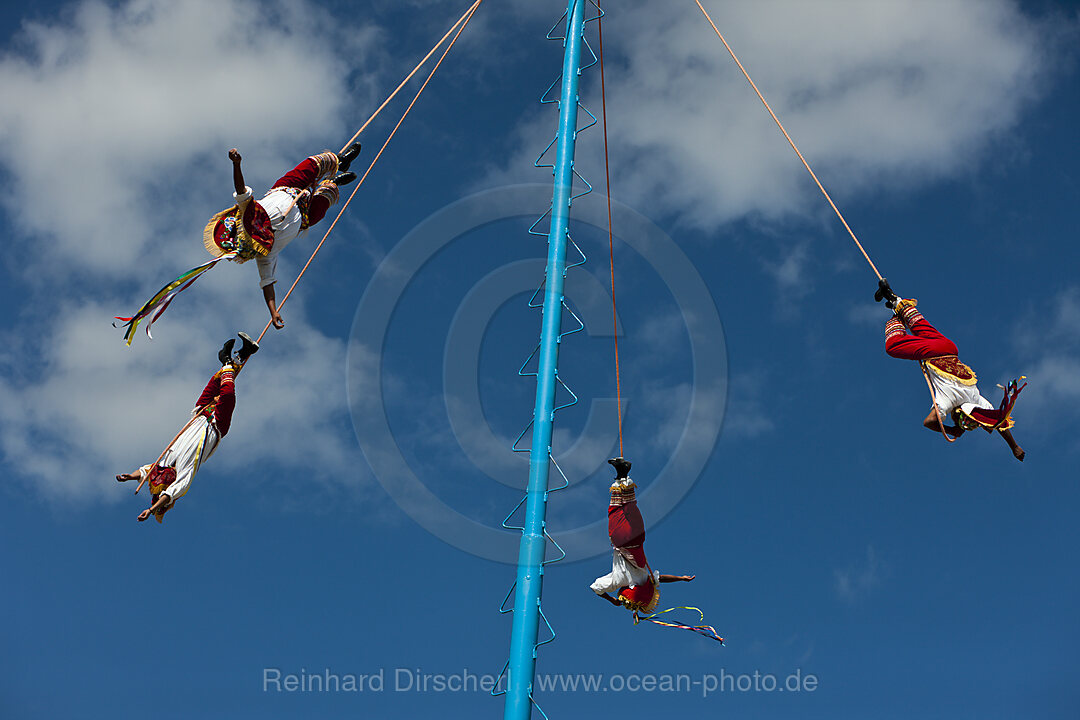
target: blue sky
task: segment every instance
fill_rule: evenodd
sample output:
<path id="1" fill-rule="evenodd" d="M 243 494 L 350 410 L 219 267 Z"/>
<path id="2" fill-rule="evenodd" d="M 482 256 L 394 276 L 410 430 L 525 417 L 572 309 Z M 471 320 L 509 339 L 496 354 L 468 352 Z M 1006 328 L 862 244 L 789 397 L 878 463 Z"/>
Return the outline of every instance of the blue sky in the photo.
<path id="1" fill-rule="evenodd" d="M 274 3 L 138 2 L 5 4 L 0 36 L 0 166 L 7 245 L 0 344 L 0 568 L 0 717 L 333 717 L 498 716 L 503 704 L 481 691 L 417 691 L 417 675 L 497 675 L 507 656 L 510 621 L 497 610 L 514 577 L 515 535 L 497 530 L 526 480 L 525 464 L 508 449 L 530 418 L 534 388 L 516 374 L 538 338 L 539 314 L 526 308 L 546 245 L 526 231 L 550 201 L 550 175 L 531 164 L 553 135 L 556 111 L 536 101 L 558 74 L 562 47 L 543 38 L 563 4 L 486 0 L 353 202 L 238 385 L 233 428 L 164 525 L 135 523 L 144 502 L 111 477 L 153 459 L 183 421 L 230 332 L 259 332 L 267 319 L 253 267 L 215 268 L 128 349 L 109 320 L 132 311 L 169 278 L 203 261 L 201 225 L 230 201 L 229 147 L 241 148 L 248 182 L 258 193 L 305 154 L 342 145 L 467 5 L 463 1 Z M 587 326 L 562 346 L 561 374 L 582 402 L 559 413 L 554 447 L 571 485 L 551 498 L 548 527 L 570 555 L 545 574 L 544 609 L 559 636 L 539 652 L 539 673 L 602 674 L 608 691 L 539 691 L 538 700 L 552 718 L 639 711 L 689 717 L 726 713 L 763 718 L 1076 717 L 1079 577 L 1075 568 L 1080 357 L 1080 286 L 1074 213 L 1080 199 L 1078 7 L 1066 2 L 704 2 L 885 275 L 955 342 L 993 403 L 998 381 L 1029 376 L 1014 415 L 1027 460 L 1018 464 L 999 439 L 973 432 L 951 446 L 919 426 L 930 402 L 917 366 L 885 356 L 873 275 L 694 4 L 633 1 L 612 8 L 604 23 L 625 441 L 649 527 L 648 558 L 662 572 L 698 574 L 694 583 L 664 587 L 663 605 L 697 605 L 728 642 L 724 648 L 685 632 L 640 625 L 591 594 L 587 585 L 611 567 L 603 520 L 617 435 L 600 126 L 579 134 L 577 169 L 598 191 L 577 201 L 570 231 L 589 259 L 568 277 L 569 300 Z M 384 677 L 361 692 L 278 692 L 263 685 L 266 671 Z M 704 678 L 754 676 L 816 678 L 812 692 L 705 691 Z M 635 673 L 696 679 L 690 692 L 628 691 L 617 685 Z M 409 100 L 398 98 L 363 135 L 365 168 Z M 292 280 L 322 233 L 314 231 L 283 252 L 278 276 Z M 582 75 L 583 103 L 600 112 L 598 67 Z"/>

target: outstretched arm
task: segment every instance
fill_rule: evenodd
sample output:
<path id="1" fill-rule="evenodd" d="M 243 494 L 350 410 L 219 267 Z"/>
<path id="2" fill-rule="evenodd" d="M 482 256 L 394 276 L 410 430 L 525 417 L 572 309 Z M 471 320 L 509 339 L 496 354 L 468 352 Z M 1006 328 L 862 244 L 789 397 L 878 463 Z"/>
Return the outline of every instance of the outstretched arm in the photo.
<path id="1" fill-rule="evenodd" d="M 148 508 L 141 512 L 137 519 L 140 522 L 144 521 L 150 517 L 154 512 L 164 505 L 167 505 L 170 499 L 169 494 L 162 492 L 159 495 L 156 501 Z"/>
<path id="2" fill-rule="evenodd" d="M 284 321 L 277 309 L 274 287 L 275 282 L 263 287 L 264 299 L 269 310 L 273 326 L 277 329 L 281 329 L 284 325 Z"/>
<path id="3" fill-rule="evenodd" d="M 598 596 L 606 600 L 612 604 L 616 606 L 620 606 L 621 604 L 620 602 L 607 593 L 606 592 L 598 595 Z"/>
<path id="4" fill-rule="evenodd" d="M 934 432 L 942 432 L 956 439 L 965 433 L 964 429 L 957 424 L 953 426 L 944 425 L 939 421 L 936 409 L 932 406 L 928 415 L 923 422 L 923 426 Z"/>
<path id="5" fill-rule="evenodd" d="M 229 151 L 228 155 L 233 164 L 233 174 L 234 190 L 237 195 L 243 195 L 246 191 L 246 184 L 243 177 L 241 166 L 242 158 L 237 148 L 233 148 Z"/>
<path id="6" fill-rule="evenodd" d="M 680 581 L 688 582 L 695 579 L 696 575 L 683 575 L 679 576 L 675 575 L 669 575 L 661 574 L 658 579 L 660 583 L 668 583 Z"/>
<path id="7" fill-rule="evenodd" d="M 1025 457 L 1026 453 L 1016 442 L 1012 435 L 1011 430 L 1007 429 L 999 429 L 999 433 L 1005 441 L 1014 455 L 1018 460 L 1023 461 Z"/>

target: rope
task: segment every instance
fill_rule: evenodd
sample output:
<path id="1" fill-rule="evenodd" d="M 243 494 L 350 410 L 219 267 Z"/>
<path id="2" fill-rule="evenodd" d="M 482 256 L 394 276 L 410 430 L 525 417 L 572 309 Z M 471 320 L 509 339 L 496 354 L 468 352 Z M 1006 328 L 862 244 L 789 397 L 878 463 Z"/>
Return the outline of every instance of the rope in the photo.
<path id="1" fill-rule="evenodd" d="M 388 106 L 393 98 L 417 72 L 431 57 L 446 40 L 450 35 L 461 23 L 465 17 L 465 15 L 469 15 L 483 0 L 476 0 L 465 13 L 465 14 L 458 18 L 458 22 L 450 26 L 446 33 L 423 58 L 412 71 L 408 73 L 404 80 L 397 86 L 387 99 L 382 100 L 382 103 L 360 128 L 341 148 L 338 152 L 338 154 L 345 152 L 355 139 L 366 130 L 368 125 L 372 124 L 379 115 L 383 108 Z M 301 195 L 298 194 L 293 200 L 292 204 L 288 206 L 283 215 L 287 215 L 292 212 L 293 208 L 299 201 Z"/>
<path id="2" fill-rule="evenodd" d="M 621 403 L 621 385 L 618 340 L 618 318 L 616 304 L 613 234 L 608 147 L 608 138 L 606 116 L 606 93 L 604 65 L 602 22 L 603 11 L 598 17 L 599 49 L 599 56 L 601 83 L 605 171 L 608 221 L 611 287 L 613 322 L 615 378 L 616 384 L 619 445 L 619 456 L 623 457 L 623 441 Z M 600 11 L 599 1 L 595 4 Z"/>
<path id="3" fill-rule="evenodd" d="M 176 434 L 173 439 L 169 442 L 156 460 L 152 465 L 158 465 L 180 437 L 191 425 L 199 415 L 195 413 Z M 149 477 L 149 473 L 141 479 L 134 493 L 137 496 Z"/>
<path id="4" fill-rule="evenodd" d="M 154 465 L 159 465 L 166 455 L 172 448 L 175 443 L 188 429 L 197 418 L 204 414 L 207 409 L 216 409 L 217 402 L 220 397 L 219 395 L 204 405 L 196 407 L 191 416 L 173 438 L 165 447 L 153 464 Z M 134 494 L 137 495 L 147 480 L 148 475 L 142 479 L 136 489 Z M 234 373 L 234 377 L 240 373 L 247 361 L 243 364 L 235 365 Z M 201 463 L 197 457 L 196 472 Z"/>
<path id="5" fill-rule="evenodd" d="M 460 20 L 453 27 L 458 27 L 456 33 L 393 129 L 363 174 L 357 181 L 353 191 L 342 206 L 337 215 L 316 247 L 278 306 L 279 311 L 284 305 L 327 239 L 388 145 L 421 95 L 460 35 L 471 20 L 472 16 L 483 0 L 476 0 L 463 17 L 464 23 Z M 272 324 L 272 319 L 266 325 L 255 342 L 260 343 Z M 345 145 L 351 144 L 352 140 Z M 440 46 L 436 45 L 435 50 Z"/>
<path id="6" fill-rule="evenodd" d="M 483 0 L 476 0 L 473 4 L 454 24 L 397 87 L 371 116 L 342 148 L 342 152 L 351 145 L 409 81 L 463 21 L 467 22 L 466 17 L 471 19 L 471 15 Z"/>
<path id="7" fill-rule="evenodd" d="M 744 75 L 801 161 L 836 214 L 880 281 L 883 277 L 876 267 L 830 196 L 769 105 L 711 18 L 699 0 L 694 0 L 737 65 Z"/>
<path id="8" fill-rule="evenodd" d="M 344 146 L 342 152 L 362 133 L 396 95 L 456 29 L 456 33 L 444 52 L 367 169 L 346 201 L 279 305 L 279 309 L 283 306 L 351 201 L 359 188 L 370 173 L 377 161 L 439 67 L 483 0 L 475 0 L 468 10 L 450 29 L 408 75 Z M 175 443 L 207 406 L 203 406 L 198 414 L 193 415 L 167 445 L 154 463 L 159 463 Z M 271 325 L 272 319 L 266 325 L 256 340 L 256 344 L 260 343 Z M 134 494 L 139 492 L 147 480 L 143 477 Z M 244 368 L 246 361 L 236 369 L 237 375 Z M 213 400 L 208 406 L 214 405 Z"/>
<path id="9" fill-rule="evenodd" d="M 920 366 L 930 391 L 932 402 L 932 406 L 939 425 L 940 431 L 943 437 L 950 443 L 955 442 L 956 438 L 950 436 L 945 430 L 945 424 L 941 416 L 936 400 L 936 393 L 931 380 L 928 369 L 925 361 L 920 361 Z"/>

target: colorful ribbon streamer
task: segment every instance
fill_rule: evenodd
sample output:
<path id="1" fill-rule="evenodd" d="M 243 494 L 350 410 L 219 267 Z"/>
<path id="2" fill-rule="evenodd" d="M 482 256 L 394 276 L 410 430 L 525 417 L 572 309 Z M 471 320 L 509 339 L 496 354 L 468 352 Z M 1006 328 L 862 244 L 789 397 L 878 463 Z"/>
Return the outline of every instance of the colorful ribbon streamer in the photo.
<path id="1" fill-rule="evenodd" d="M 151 329 L 152 325 L 164 312 L 175 297 L 193 284 L 195 280 L 222 260 L 230 260 L 237 257 L 237 253 L 233 252 L 214 259 L 187 271 L 161 289 L 132 317 L 115 317 L 114 319 L 124 322 L 124 326 L 119 326 L 114 322 L 113 327 L 126 327 L 125 337 L 126 345 L 131 346 L 135 332 L 140 322 L 152 314 L 153 316 L 146 325 L 146 335 L 152 340 Z"/>
<path id="2" fill-rule="evenodd" d="M 669 608 L 649 615 L 639 616 L 635 611 L 634 618 L 635 625 L 642 620 L 648 621 L 661 626 L 684 629 L 691 631 L 717 641 L 723 646 L 724 640 L 717 632 L 714 627 L 707 625 L 689 625 L 677 622 L 662 621 L 656 618 L 660 615 L 676 610 L 692 610 L 698 612 L 700 619 L 703 623 L 704 617 L 703 613 L 699 608 L 687 606 Z"/>

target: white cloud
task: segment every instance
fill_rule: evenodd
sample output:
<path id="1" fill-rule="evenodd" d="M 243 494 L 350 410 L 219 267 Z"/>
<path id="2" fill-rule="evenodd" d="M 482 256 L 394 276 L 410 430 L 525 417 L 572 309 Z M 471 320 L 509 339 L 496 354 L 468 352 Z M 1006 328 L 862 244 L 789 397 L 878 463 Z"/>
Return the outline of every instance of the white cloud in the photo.
<path id="1" fill-rule="evenodd" d="M 781 289 L 796 293 L 799 298 L 808 292 L 804 280 L 805 273 L 804 268 L 809 258 L 806 244 L 794 246 L 778 263 L 767 265 L 766 269 L 774 278 Z"/>
<path id="2" fill-rule="evenodd" d="M 766 252 L 759 249 L 759 260 L 765 272 L 775 282 L 777 299 L 776 310 L 778 317 L 789 319 L 795 317 L 799 311 L 798 302 L 806 297 L 813 290 L 815 273 L 810 271 L 816 260 L 811 254 L 809 242 L 804 239 L 792 242 L 784 240 L 779 242 L 779 256 L 776 260 L 765 258 Z"/>
<path id="3" fill-rule="evenodd" d="M 318 139 L 319 146 L 348 132 L 340 118 L 348 72 L 332 48 L 349 47 L 351 62 L 363 63 L 375 31 L 369 28 L 346 34 L 310 3 L 133 0 L 116 7 L 88 1 L 75 6 L 68 23 L 25 25 L 20 43 L 25 52 L 0 59 L 0 81 L 5 100 L 0 109 L 0 160 L 15 175 L 3 202 L 23 231 L 37 237 L 27 256 L 40 261 L 40 270 L 60 275 L 73 269 L 120 274 L 146 264 L 145 252 L 160 256 L 161 241 L 182 234 L 188 244 L 199 237 L 201 221 L 228 203 L 232 173 L 224 152 L 233 145 L 244 151 L 250 185 L 271 181 L 299 158 L 281 156 L 279 149 Z"/>
<path id="4" fill-rule="evenodd" d="M 1023 372 L 1028 378 L 1028 387 L 1023 391 L 1014 413 L 1019 422 L 1041 425 L 1045 428 L 1068 427 L 1078 414 L 1075 408 L 1080 407 L 1080 287 L 1073 286 L 1062 291 L 1050 302 L 1034 308 L 1018 323 L 1013 333 L 1014 342 L 1025 365 Z"/>
<path id="5" fill-rule="evenodd" d="M 634 330 L 634 340 L 637 345 L 648 350 L 635 357 L 635 362 L 646 368 L 657 368 L 666 366 L 683 358 L 682 349 L 687 341 L 687 330 L 689 319 L 680 311 L 672 312 L 648 312 Z"/>
<path id="6" fill-rule="evenodd" d="M 138 348 L 126 349 L 117 331 L 102 331 L 110 308 L 96 302 L 62 307 L 56 328 L 33 358 L 0 379 L 0 446 L 6 460 L 47 497 L 68 499 L 119 498 L 112 475 L 153 461 L 183 423 L 209 375 L 218 368 L 216 356 L 220 343 L 239 327 L 256 328 L 266 315 L 254 303 L 235 313 L 214 312 L 214 306 L 243 307 L 242 294 L 255 295 L 258 287 L 251 277 L 252 282 L 226 286 L 224 294 L 208 287 L 198 302 L 188 297 L 188 308 L 162 320 L 154 343 L 137 337 Z M 344 343 L 305 325 L 302 302 L 291 300 L 284 312 L 288 323 L 285 337 L 268 336 L 261 351 L 237 379 L 237 406 L 230 432 L 202 473 L 266 467 L 271 464 L 283 471 L 302 471 L 306 487 L 316 480 L 355 486 L 367 483 L 352 434 L 344 392 Z"/>
<path id="7" fill-rule="evenodd" d="M 865 561 L 853 564 L 846 569 L 834 571 L 835 586 L 838 597 L 847 602 L 854 602 L 868 595 L 881 583 L 885 571 L 872 546 L 867 545 Z"/>
<path id="8" fill-rule="evenodd" d="M 1048 346 L 1052 347 L 1063 343 L 1075 344 L 1080 336 L 1080 286 L 1072 286 L 1063 290 L 1046 306 L 1031 309 L 1015 329 L 1014 336 L 1015 341 L 1022 351 L 1030 353 L 1040 352 Z"/>
<path id="9" fill-rule="evenodd" d="M 703 448 L 711 449 L 716 439 L 711 427 L 703 428 L 692 426 L 687 420 L 692 404 L 696 405 L 701 413 L 710 417 L 724 418 L 725 388 L 719 378 L 703 378 L 699 385 L 689 382 L 678 382 L 670 383 L 654 379 L 643 381 L 637 394 L 628 397 L 628 402 L 639 403 L 643 413 L 649 418 L 651 435 L 650 440 L 650 450 L 659 456 L 667 456 L 680 442 L 684 442 L 684 451 L 689 452 Z"/>
<path id="10" fill-rule="evenodd" d="M 352 132 L 343 118 L 349 92 L 365 94 L 380 47 L 375 27 L 345 27 L 311 3 L 189 0 L 132 0 L 118 5 L 87 1 L 71 6 L 60 22 L 25 24 L 12 52 L 0 59 L 0 162 L 12 178 L 2 202 L 17 228 L 9 247 L 27 289 L 27 302 L 3 329 L 0 363 L 0 449 L 12 475 L 39 488 L 44 497 L 78 501 L 119 497 L 113 475 L 154 459 L 181 425 L 215 364 L 221 342 L 240 328 L 256 334 L 267 319 L 253 266 L 220 265 L 174 303 L 157 327 L 152 344 L 141 333 L 131 350 L 107 324 L 109 317 L 133 310 L 167 279 L 207 258 L 200 239 L 203 221 L 231 201 L 231 167 L 224 153 L 233 145 L 244 151 L 246 180 L 258 192 L 302 157 Z M 237 381 L 238 402 L 231 431 L 203 473 L 254 472 L 273 466 L 276 478 L 301 473 L 307 491 L 313 481 L 355 488 L 368 482 L 349 422 L 344 389 L 344 341 L 321 333 L 307 322 L 302 285 L 285 308 L 286 330 L 270 334 L 264 348 Z M 312 243 L 300 238 L 281 259 L 279 277 L 290 281 Z"/>
<path id="11" fill-rule="evenodd" d="M 881 303 L 869 304 L 861 301 L 860 303 L 851 305 L 847 313 L 847 317 L 848 321 L 855 325 L 880 328 L 884 325 L 887 319 L 891 316 L 891 312 Z"/>
<path id="12" fill-rule="evenodd" d="M 870 191 L 886 180 L 890 187 L 962 173 L 978 161 L 979 153 L 996 134 L 1010 129 L 1036 92 L 1055 36 L 1024 16 L 1013 2 L 974 0 L 944 0 L 932 3 L 773 0 L 768 2 L 709 3 L 709 12 L 834 198 Z M 829 212 L 815 186 L 708 24 L 693 4 L 676 10 L 667 3 L 627 2 L 605 19 L 609 136 L 613 161 L 612 193 L 634 206 L 678 214 L 682 220 L 709 229 L 748 215 L 774 221 L 809 212 Z M 535 153 L 549 141 L 554 122 L 550 113 L 521 125 L 522 146 Z M 579 143 L 578 169 L 602 168 L 601 143 Z M 598 110 L 598 82 L 584 76 L 585 103 Z M 514 158 L 497 180 L 528 166 L 522 158 Z"/>
<path id="13" fill-rule="evenodd" d="M 773 431 L 775 424 L 770 414 L 769 404 L 770 400 L 766 373 L 760 370 L 736 373 L 731 379 L 729 387 L 729 398 L 723 426 L 724 434 L 730 438 L 754 438 Z"/>

